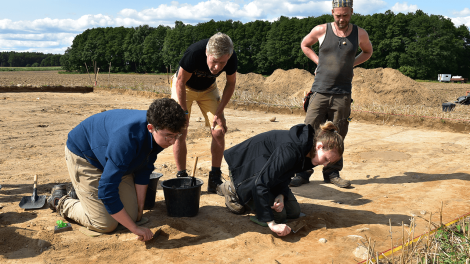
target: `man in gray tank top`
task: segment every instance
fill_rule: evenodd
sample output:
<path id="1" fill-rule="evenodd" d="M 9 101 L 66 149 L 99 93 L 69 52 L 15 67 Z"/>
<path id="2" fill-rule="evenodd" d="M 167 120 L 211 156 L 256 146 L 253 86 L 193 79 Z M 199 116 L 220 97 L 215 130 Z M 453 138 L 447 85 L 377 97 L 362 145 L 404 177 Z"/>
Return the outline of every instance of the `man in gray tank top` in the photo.
<path id="1" fill-rule="evenodd" d="M 344 139 L 348 131 L 349 117 L 351 110 L 351 95 L 353 72 L 353 67 L 365 62 L 371 57 L 373 50 L 368 34 L 364 29 L 349 23 L 353 10 L 353 0 L 333 0 L 332 14 L 335 22 L 316 26 L 303 40 L 301 44 L 302 50 L 307 57 L 317 64 L 314 82 L 311 89 L 312 93 L 309 103 L 305 120 L 305 124 L 311 124 L 316 132 L 320 124 L 328 120 L 333 122 L 338 128 L 338 132 Z M 350 181 L 340 178 L 339 172 L 343 167 L 343 158 L 336 163 L 327 165 L 323 169 L 324 181 L 335 184 L 336 186 L 345 188 L 350 186 Z M 309 178 L 313 171 L 298 173 L 292 180 L 289 186 L 296 187 L 309 182 Z M 318 42 L 320 47 L 318 56 L 310 47 Z M 356 53 L 359 46 L 362 51 L 357 57 Z"/>

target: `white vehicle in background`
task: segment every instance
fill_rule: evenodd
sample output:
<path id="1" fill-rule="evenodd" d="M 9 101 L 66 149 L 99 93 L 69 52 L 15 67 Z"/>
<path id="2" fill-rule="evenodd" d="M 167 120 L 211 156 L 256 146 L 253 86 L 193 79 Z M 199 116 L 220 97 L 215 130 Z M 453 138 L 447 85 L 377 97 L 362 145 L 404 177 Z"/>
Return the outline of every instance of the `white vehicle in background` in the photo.
<path id="1" fill-rule="evenodd" d="M 441 82 L 450 82 L 451 80 L 451 74 L 438 74 L 438 81 Z"/>
<path id="2" fill-rule="evenodd" d="M 453 76 L 450 74 L 438 74 L 438 81 L 441 82 L 453 82 L 451 83 L 457 82 L 466 83 L 468 80 L 468 78 L 462 78 L 462 76 Z"/>

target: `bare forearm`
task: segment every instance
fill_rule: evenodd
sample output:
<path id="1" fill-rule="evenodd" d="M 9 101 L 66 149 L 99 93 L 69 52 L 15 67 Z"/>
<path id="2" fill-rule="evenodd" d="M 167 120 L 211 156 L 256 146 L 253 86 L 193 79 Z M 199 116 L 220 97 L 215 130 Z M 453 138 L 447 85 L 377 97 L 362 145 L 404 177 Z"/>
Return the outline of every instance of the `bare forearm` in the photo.
<path id="1" fill-rule="evenodd" d="M 301 46 L 302 50 L 307 57 L 311 60 L 318 65 L 319 58 L 317 54 L 311 48 L 307 46 Z"/>
<path id="2" fill-rule="evenodd" d="M 189 110 L 187 109 L 186 100 L 186 90 L 185 83 L 179 80 L 177 80 L 176 87 L 176 92 L 178 100 L 178 102 L 184 111 Z"/>
<path id="3" fill-rule="evenodd" d="M 356 66 L 363 63 L 369 59 L 372 55 L 372 52 L 364 52 L 364 51 L 362 52 L 356 57 L 354 62 L 354 66 Z"/>
<path id="4" fill-rule="evenodd" d="M 138 211 L 140 214 L 143 210 L 147 189 L 148 189 L 148 185 L 143 185 L 135 184 L 136 193 L 137 195 Z"/>
<path id="5" fill-rule="evenodd" d="M 137 226 L 125 210 L 124 207 L 122 210 L 117 213 L 111 215 L 114 219 L 127 228 L 132 232 L 135 233 L 135 231 L 137 228 Z"/>
<path id="6" fill-rule="evenodd" d="M 218 116 L 222 114 L 224 110 L 224 109 L 230 100 L 234 92 L 235 88 L 235 83 L 229 83 L 227 82 L 222 95 L 221 101 L 218 107 L 215 115 Z"/>

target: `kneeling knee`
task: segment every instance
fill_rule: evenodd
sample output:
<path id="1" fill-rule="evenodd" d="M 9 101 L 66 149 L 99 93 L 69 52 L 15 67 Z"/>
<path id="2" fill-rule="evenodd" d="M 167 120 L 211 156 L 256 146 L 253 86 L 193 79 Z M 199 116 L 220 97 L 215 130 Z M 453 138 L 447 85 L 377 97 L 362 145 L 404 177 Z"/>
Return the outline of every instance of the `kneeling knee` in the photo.
<path id="1" fill-rule="evenodd" d="M 295 219 L 300 217 L 301 209 L 300 211 L 300 206 L 296 206 L 292 208 L 289 209 L 291 210 L 288 210 L 287 214 L 287 218 L 290 219 Z"/>
<path id="2" fill-rule="evenodd" d="M 213 131 L 212 129 L 212 133 L 211 133 L 214 138 L 224 138 L 224 134 L 222 128 L 221 129 L 218 125 Z"/>
<path id="3" fill-rule="evenodd" d="M 98 232 L 103 233 L 109 233 L 114 231 L 118 226 L 118 221 L 114 222 L 105 223 L 101 225 L 92 225 L 92 229 L 93 229 Z"/>

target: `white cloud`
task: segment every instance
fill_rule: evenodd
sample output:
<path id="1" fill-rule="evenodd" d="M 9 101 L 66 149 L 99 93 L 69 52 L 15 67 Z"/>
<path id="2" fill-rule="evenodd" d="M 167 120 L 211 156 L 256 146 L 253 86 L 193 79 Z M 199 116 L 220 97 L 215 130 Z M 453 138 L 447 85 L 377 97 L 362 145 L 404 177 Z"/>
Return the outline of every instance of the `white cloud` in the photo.
<path id="1" fill-rule="evenodd" d="M 281 16 L 298 17 L 318 16 L 324 14 L 331 14 L 331 0 L 233 0 L 203 0 L 193 5 L 175 1 L 165 4 L 161 4 L 155 8 L 151 8 L 140 11 L 132 9 L 122 9 L 115 17 L 101 14 L 92 14 L 84 15 L 77 19 L 60 19 L 46 18 L 29 21 L 25 20 L 15 21 L 8 19 L 0 19 L 0 50 L 17 50 L 28 51 L 33 50 L 42 52 L 55 50 L 62 52 L 72 44 L 74 37 L 89 28 L 104 27 L 134 27 L 146 24 L 155 27 L 159 25 L 172 26 L 177 19 L 186 23 L 194 24 L 211 20 L 226 20 L 231 19 L 237 21 L 247 22 L 255 20 L 261 20 L 274 21 Z M 377 12 L 387 4 L 382 0 L 355 0 L 354 9 L 356 13 L 365 14 Z"/>
<path id="2" fill-rule="evenodd" d="M 81 32 L 88 28 L 98 27 L 102 27 L 115 26 L 115 19 L 109 16 L 99 14 L 97 15 L 85 15 L 76 20 L 70 19 L 52 19 L 50 18 L 38 19 L 31 21 L 18 21 L 14 22 L 10 19 L 6 19 L 0 20 L 0 31 L 11 31 L 34 32 L 50 31 L 73 32 Z"/>
<path id="3" fill-rule="evenodd" d="M 13 21 L 9 19 L 0 20 L 0 33 L 17 33 L 22 32 L 26 33 L 53 32 L 74 32 L 79 33 L 89 28 L 98 27 L 107 27 L 124 26 L 128 27 L 146 24 L 157 26 L 161 24 L 166 25 L 173 25 L 175 20 L 180 20 L 186 23 L 195 23 L 207 21 L 211 19 L 222 20 L 232 19 L 244 22 L 252 21 L 258 19 L 274 19 L 280 16 L 300 17 L 315 16 L 331 13 L 331 1 L 313 0 L 274 0 L 268 1 L 260 0 L 256 0 L 249 2 L 235 2 L 232 0 L 206 0 L 193 5 L 174 1 L 169 4 L 162 4 L 155 8 L 146 9 L 139 11 L 132 9 L 124 9 L 119 12 L 117 17 L 100 14 L 92 15 L 84 15 L 77 19 L 54 19 L 48 18 L 38 19 L 31 21 Z M 376 11 L 387 4 L 382 0 L 357 0 L 355 3 L 355 11 L 362 14 L 365 14 Z"/>
<path id="4" fill-rule="evenodd" d="M 461 11 L 452 12 L 455 14 L 453 15 L 462 16 L 466 16 L 470 15 L 470 10 L 469 8 L 465 8 Z"/>
<path id="5" fill-rule="evenodd" d="M 459 27 L 461 25 L 465 25 L 470 28 L 470 16 L 465 16 L 467 17 L 462 17 L 450 18 L 453 23 L 454 23 L 456 27 Z"/>
<path id="6" fill-rule="evenodd" d="M 8 41 L 0 39 L 0 47 L 3 49 L 13 48 L 16 47 L 16 48 L 21 47 L 26 47 L 41 48 L 58 46 L 60 43 L 56 41 L 28 41 L 12 40 L 8 40 Z"/>
<path id="7" fill-rule="evenodd" d="M 10 33 L 6 34 L 2 34 L 0 35 L 0 39 L 7 40 L 20 40 L 41 41 L 58 41 L 62 44 L 71 44 L 73 39 L 76 35 L 75 33 L 52 33 L 30 34 L 17 34 Z"/>
<path id="8" fill-rule="evenodd" d="M 331 1 L 292 1 L 274 0 L 270 1 L 256 0 L 250 2 L 246 4 L 240 4 L 232 1 L 224 0 L 209 0 L 200 2 L 195 5 L 185 4 L 181 4 L 175 1 L 170 4 L 162 4 L 155 8 L 146 9 L 139 12 L 133 9 L 124 9 L 118 13 L 120 16 L 135 19 L 141 21 L 172 20 L 195 21 L 206 21 L 214 18 L 239 20 L 245 22 L 260 19 L 270 19 L 281 15 L 290 16 L 304 15 L 304 16 L 325 14 L 331 12 Z"/>
<path id="9" fill-rule="evenodd" d="M 395 13 L 405 13 L 414 12 L 418 10 L 418 6 L 416 5 L 408 5 L 408 3 L 407 2 L 399 3 L 398 2 L 390 9 Z"/>

